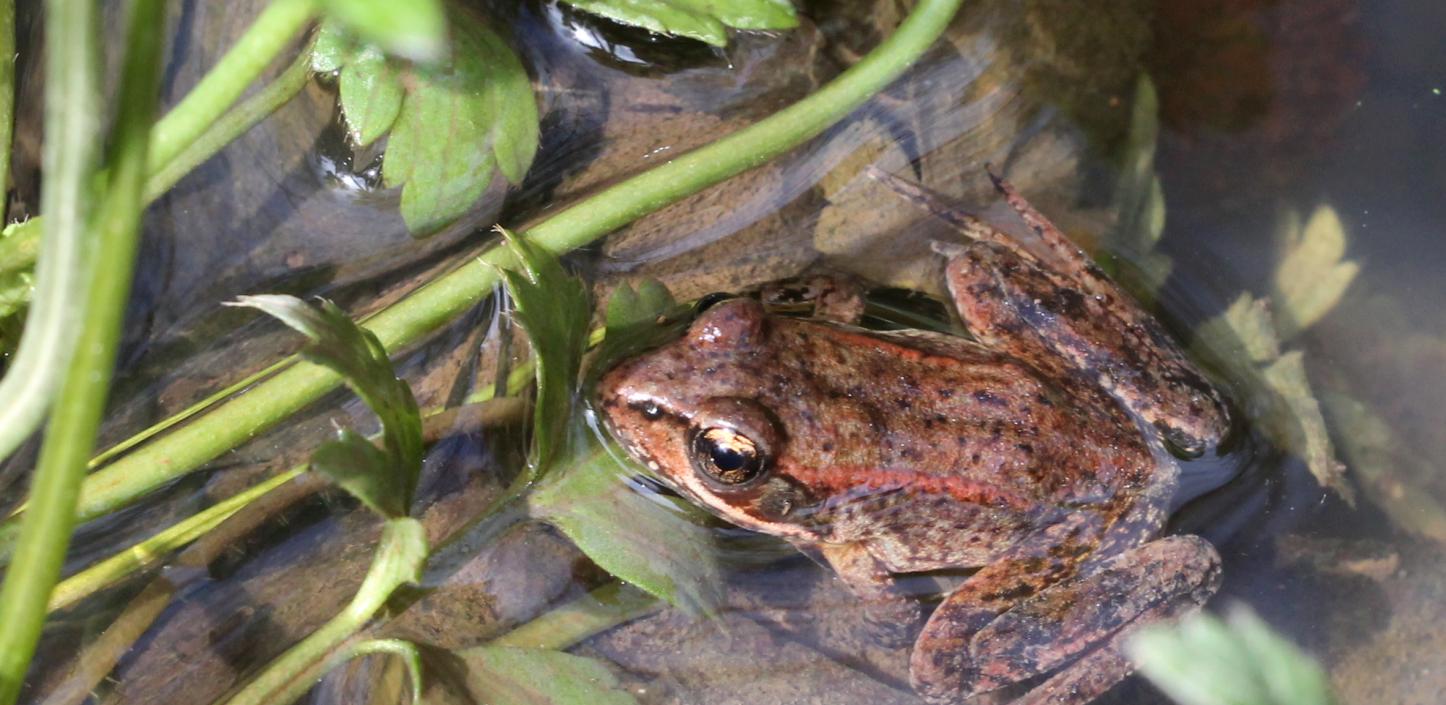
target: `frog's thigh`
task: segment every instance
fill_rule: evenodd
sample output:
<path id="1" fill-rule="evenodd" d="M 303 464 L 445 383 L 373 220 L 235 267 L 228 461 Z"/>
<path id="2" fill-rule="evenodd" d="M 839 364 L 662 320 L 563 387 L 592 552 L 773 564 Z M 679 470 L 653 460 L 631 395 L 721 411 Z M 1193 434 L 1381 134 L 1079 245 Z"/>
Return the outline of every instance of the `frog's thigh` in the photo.
<path id="1" fill-rule="evenodd" d="M 933 702 L 958 702 L 974 694 L 990 691 L 1065 667 L 1018 702 L 1086 703 L 1128 674 L 1130 665 L 1118 652 L 1118 642 L 1140 625 L 1166 618 L 1204 603 L 1219 585 L 1219 556 L 1208 542 L 1193 536 L 1175 536 L 1148 543 L 1115 556 L 1087 574 L 1055 584 L 1024 600 L 970 634 L 958 633 L 957 624 L 977 623 L 979 608 L 973 601 L 958 602 L 953 594 L 935 612 L 916 645 L 912 672 L 916 689 Z"/>

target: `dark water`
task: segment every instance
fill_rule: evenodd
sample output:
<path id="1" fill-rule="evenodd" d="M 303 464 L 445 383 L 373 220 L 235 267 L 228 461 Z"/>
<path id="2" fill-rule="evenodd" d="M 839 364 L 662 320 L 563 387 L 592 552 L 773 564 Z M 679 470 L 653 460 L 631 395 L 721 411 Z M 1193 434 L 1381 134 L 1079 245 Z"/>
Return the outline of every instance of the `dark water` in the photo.
<path id="1" fill-rule="evenodd" d="M 1431 1 L 1262 0 L 1161 3 L 968 2 L 948 38 L 903 81 L 822 138 L 771 165 L 651 217 L 569 259 L 602 292 L 621 279 L 658 277 L 683 298 L 757 284 L 821 266 L 882 284 L 939 293 L 938 266 L 927 245 L 949 229 L 889 197 L 862 173 L 871 164 L 914 178 L 998 217 L 981 165 L 991 161 L 1069 232 L 1155 302 L 1172 330 L 1186 340 L 1245 291 L 1267 298 L 1290 240 L 1282 224 L 1333 208 L 1358 273 L 1336 307 L 1282 346 L 1299 352 L 1357 502 L 1354 507 L 1313 480 L 1305 460 L 1259 424 L 1241 424 L 1224 457 L 1188 464 L 1186 476 L 1233 480 L 1183 506 L 1172 528 L 1208 537 L 1225 558 L 1225 583 L 1211 607 L 1243 602 L 1324 663 L 1346 702 L 1436 703 L 1446 692 L 1441 545 L 1446 539 L 1446 481 L 1438 471 L 1446 338 L 1440 279 L 1446 211 L 1446 46 L 1439 41 L 1446 10 Z M 799 31 L 741 36 L 726 52 L 654 38 L 551 6 L 489 12 L 518 31 L 543 112 L 543 147 L 524 186 L 506 195 L 496 184 L 465 222 L 422 242 L 405 234 L 395 192 L 376 188 L 374 152 L 352 154 L 341 138 L 328 87 L 316 85 L 152 207 L 109 439 L 119 439 L 293 350 L 294 338 L 247 313 L 217 306 L 238 294 L 279 291 L 329 296 L 358 314 L 472 253 L 490 222 L 520 226 L 609 182 L 746 124 L 806 94 L 874 44 L 901 11 L 890 4 L 817 3 Z M 730 571 L 722 619 L 712 623 L 669 611 L 588 641 L 577 652 L 613 661 L 646 702 L 915 702 L 906 685 L 906 650 L 881 649 L 860 638 L 853 601 L 826 572 L 776 542 L 718 527 Z M 208 701 L 341 607 L 364 571 L 376 522 L 329 492 L 282 511 L 280 520 L 208 564 L 167 569 L 183 590 L 113 673 L 103 701 Z M 529 525 L 472 558 L 434 598 L 398 622 L 394 634 L 445 647 L 478 644 L 605 578 L 553 530 Z M 368 429 L 364 408 L 340 394 L 135 508 L 81 530 L 71 566 L 106 555 L 208 502 L 301 459 L 338 422 Z M 443 440 L 430 454 L 422 485 L 435 527 L 456 527 L 485 504 L 521 447 L 515 433 Z M 499 319 L 486 303 L 399 361 L 425 407 L 454 401 L 488 370 Z M 185 2 L 166 84 L 174 101 L 242 27 L 254 8 Z M 1129 135 L 1158 124 L 1153 166 L 1165 199 L 1159 244 L 1119 214 L 1121 176 L 1141 153 Z M 59 617 L 44 645 L 36 682 L 46 681 L 145 584 L 139 580 Z M 319 700 L 350 703 L 376 673 L 363 667 L 319 690 Z M 1214 370 L 1245 412 L 1253 383 L 1217 359 Z M 1142 126 L 1134 108 L 1142 73 L 1150 75 L 1161 109 Z M 1163 697 L 1134 678 L 1110 694 L 1110 702 L 1163 702 Z"/>

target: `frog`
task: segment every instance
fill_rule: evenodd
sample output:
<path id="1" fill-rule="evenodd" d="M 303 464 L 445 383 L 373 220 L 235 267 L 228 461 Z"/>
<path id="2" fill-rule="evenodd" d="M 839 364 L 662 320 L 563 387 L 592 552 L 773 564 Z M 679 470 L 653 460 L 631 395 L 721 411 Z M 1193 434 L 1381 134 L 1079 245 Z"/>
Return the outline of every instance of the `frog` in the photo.
<path id="1" fill-rule="evenodd" d="M 1164 532 L 1181 473 L 1179 459 L 1218 451 L 1232 423 L 1227 400 L 1155 319 L 1009 183 L 986 168 L 994 187 L 1023 223 L 1028 239 L 994 226 L 922 186 L 883 176 L 887 185 L 951 223 L 964 241 L 935 244 L 952 304 L 969 336 L 921 331 L 871 331 L 834 319 L 776 315 L 752 297 L 722 298 L 697 314 L 681 337 L 617 363 L 599 379 L 595 403 L 603 422 L 627 453 L 681 495 L 733 525 L 782 538 L 827 564 L 860 600 L 862 617 L 883 643 L 911 644 L 909 684 L 926 701 L 934 704 L 1008 700 L 1020 703 L 1088 703 L 1132 672 L 1121 644 L 1141 626 L 1173 620 L 1201 608 L 1221 585 L 1220 555 L 1204 537 Z M 900 588 L 900 575 L 952 570 L 967 575 L 927 615 L 923 603 Z"/>

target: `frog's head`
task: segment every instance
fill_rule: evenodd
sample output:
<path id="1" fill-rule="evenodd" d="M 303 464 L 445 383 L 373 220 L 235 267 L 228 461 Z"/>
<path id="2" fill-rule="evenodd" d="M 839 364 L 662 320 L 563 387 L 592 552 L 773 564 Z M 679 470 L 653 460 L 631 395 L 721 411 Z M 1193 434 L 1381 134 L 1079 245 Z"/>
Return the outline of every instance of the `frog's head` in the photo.
<path id="1" fill-rule="evenodd" d="M 598 404 L 609 429 L 633 458 L 642 463 L 677 490 L 724 519 L 744 527 L 776 535 L 807 538 L 810 532 L 791 521 L 790 513 L 808 503 L 807 491 L 778 470 L 789 437 L 763 397 L 761 380 L 772 364 L 768 317 L 756 300 L 730 299 L 710 307 L 696 319 L 682 338 L 621 363 L 602 378 L 598 388 Z"/>

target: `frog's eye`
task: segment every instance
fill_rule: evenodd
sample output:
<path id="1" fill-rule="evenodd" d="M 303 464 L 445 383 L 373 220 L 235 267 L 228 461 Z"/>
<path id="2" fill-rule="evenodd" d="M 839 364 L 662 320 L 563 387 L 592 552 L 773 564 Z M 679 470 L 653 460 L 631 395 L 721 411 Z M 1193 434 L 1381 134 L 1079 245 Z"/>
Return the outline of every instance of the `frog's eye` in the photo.
<path id="1" fill-rule="evenodd" d="M 696 471 L 725 486 L 734 487 L 747 483 L 761 475 L 766 465 L 766 451 L 757 442 L 734 429 L 722 427 L 712 427 L 695 430 L 690 441 L 691 461 Z"/>

